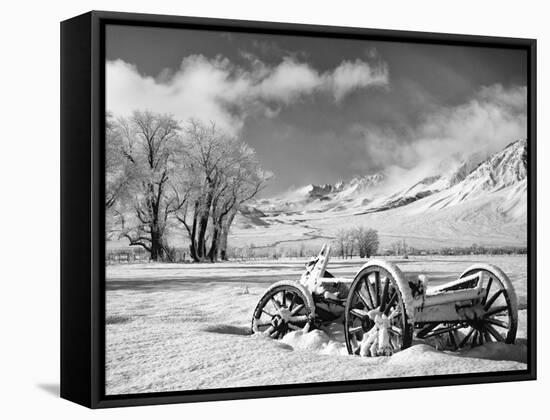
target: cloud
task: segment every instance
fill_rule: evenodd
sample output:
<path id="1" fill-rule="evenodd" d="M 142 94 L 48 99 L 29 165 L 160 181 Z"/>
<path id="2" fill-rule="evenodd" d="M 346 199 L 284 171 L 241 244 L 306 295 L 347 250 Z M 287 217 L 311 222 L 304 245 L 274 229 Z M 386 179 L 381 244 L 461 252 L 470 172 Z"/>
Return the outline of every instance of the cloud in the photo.
<path id="1" fill-rule="evenodd" d="M 387 67 L 383 64 L 377 67 L 373 67 L 360 60 L 356 60 L 355 62 L 345 61 L 338 66 L 330 76 L 330 82 L 335 100 L 339 101 L 348 94 L 356 89 L 374 85 L 385 86 L 388 82 L 388 72 Z"/>
<path id="2" fill-rule="evenodd" d="M 525 86 L 504 87 L 499 84 L 481 87 L 468 102 L 454 106 L 440 107 L 424 116 L 418 125 L 397 128 L 377 125 L 357 124 L 351 130 L 363 137 L 369 162 L 378 162 L 381 168 L 392 168 L 397 174 L 414 169 L 414 173 L 420 178 L 457 164 L 463 159 L 475 156 L 481 159 L 505 147 L 508 143 L 527 136 L 527 116 L 526 109 L 527 91 Z"/>
<path id="3" fill-rule="evenodd" d="M 121 60 L 108 61 L 106 65 L 107 109 L 119 115 L 126 115 L 137 109 L 148 109 L 156 112 L 171 113 L 181 120 L 196 118 L 214 122 L 223 130 L 233 133 L 239 132 L 247 115 L 260 112 L 269 118 L 277 115 L 281 108 L 301 101 L 316 94 L 327 95 L 337 104 L 354 91 L 375 86 L 385 86 L 388 82 L 388 71 L 384 63 L 371 64 L 360 60 L 343 62 L 331 71 L 320 73 L 309 64 L 288 56 L 276 65 L 267 65 L 252 55 L 248 56 L 249 66 L 237 66 L 224 57 L 207 58 L 202 55 L 192 55 L 183 59 L 178 71 L 163 70 L 156 78 L 140 74 L 136 66 Z"/>
<path id="4" fill-rule="evenodd" d="M 294 102 L 302 96 L 308 95 L 323 86 L 324 80 L 315 69 L 304 63 L 298 63 L 291 59 L 287 58 L 277 66 L 268 72 L 267 76 L 258 84 L 258 95 L 263 98 L 288 104 Z"/>
<path id="5" fill-rule="evenodd" d="M 239 81 L 235 82 L 229 80 L 221 63 L 209 63 L 201 59 L 183 61 L 181 70 L 173 74 L 166 80 L 167 72 L 163 74 L 164 79 L 140 75 L 136 67 L 121 60 L 107 62 L 106 77 L 106 103 L 107 109 L 117 115 L 128 115 L 137 109 L 172 114 L 183 121 L 192 117 L 209 121 L 215 121 L 222 129 L 233 132 L 241 127 L 242 120 L 220 104 L 221 95 L 228 97 L 239 95 L 237 91 L 246 89 Z"/>

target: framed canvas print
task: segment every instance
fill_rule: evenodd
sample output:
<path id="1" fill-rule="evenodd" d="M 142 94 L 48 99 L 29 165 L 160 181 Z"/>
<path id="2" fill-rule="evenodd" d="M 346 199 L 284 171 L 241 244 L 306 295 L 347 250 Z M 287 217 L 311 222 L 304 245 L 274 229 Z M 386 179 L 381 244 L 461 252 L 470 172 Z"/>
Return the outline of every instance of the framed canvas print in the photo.
<path id="1" fill-rule="evenodd" d="M 535 40 L 102 12 L 91 12 L 61 23 L 61 172 L 62 221 L 61 396 L 92 408 L 132 405 L 247 398 L 536 379 L 535 161 Z"/>

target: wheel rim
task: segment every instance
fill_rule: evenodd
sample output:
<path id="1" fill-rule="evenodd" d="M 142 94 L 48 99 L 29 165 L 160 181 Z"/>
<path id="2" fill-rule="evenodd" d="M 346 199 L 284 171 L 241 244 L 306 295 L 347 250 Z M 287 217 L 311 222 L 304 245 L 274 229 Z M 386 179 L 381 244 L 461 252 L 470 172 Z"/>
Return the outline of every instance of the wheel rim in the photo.
<path id="1" fill-rule="evenodd" d="M 488 343 L 495 342 L 513 343 L 515 337 L 517 325 L 514 319 L 509 295 L 504 284 L 496 274 L 484 269 L 476 269 L 464 273 L 463 278 L 479 273 L 485 293 L 479 300 L 472 303 L 480 308 L 476 316 L 462 322 L 448 323 L 433 323 L 423 324 L 417 333 L 417 337 L 423 339 L 435 337 L 448 337 L 449 343 L 454 350 L 458 350 L 466 348 L 471 348 Z M 476 284 L 467 284 L 463 287 L 472 287 Z"/>
<path id="2" fill-rule="evenodd" d="M 348 354 L 359 354 L 360 346 L 364 336 L 374 326 L 374 322 L 366 313 L 378 308 L 382 313 L 391 319 L 390 338 L 390 343 L 394 352 L 398 351 L 410 345 L 410 336 L 406 313 L 400 291 L 392 275 L 380 267 L 369 267 L 354 280 L 350 289 L 346 306 L 345 319 L 345 335 Z"/>
<path id="3" fill-rule="evenodd" d="M 273 339 L 280 339 L 288 333 L 292 331 L 303 330 L 310 322 L 310 309 L 302 293 L 296 288 L 289 286 L 282 286 L 270 290 L 262 297 L 255 310 L 252 322 L 252 330 L 256 333 L 261 333 Z"/>

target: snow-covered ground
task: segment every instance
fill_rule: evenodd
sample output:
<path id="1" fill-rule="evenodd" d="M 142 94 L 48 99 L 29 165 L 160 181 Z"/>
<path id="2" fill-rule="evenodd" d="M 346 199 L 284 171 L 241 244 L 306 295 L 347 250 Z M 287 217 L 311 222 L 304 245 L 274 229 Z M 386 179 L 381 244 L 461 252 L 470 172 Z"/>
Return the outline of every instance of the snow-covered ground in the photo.
<path id="1" fill-rule="evenodd" d="M 412 347 L 389 357 L 363 358 L 346 355 L 342 328 L 335 323 L 323 331 L 317 330 L 305 334 L 296 332 L 278 341 L 250 334 L 249 327 L 253 309 L 267 287 L 277 280 L 298 279 L 303 267 L 303 261 L 262 261 L 246 263 L 234 262 L 215 264 L 145 264 L 108 266 L 106 294 L 106 391 L 107 395 L 118 394 L 332 381 L 526 369 L 526 294 L 527 280 L 525 256 L 456 256 L 450 257 L 430 256 L 396 261 L 406 275 L 426 274 L 433 285 L 454 279 L 472 263 L 488 262 L 498 265 L 510 276 L 518 295 L 520 307 L 518 338 L 516 345 L 493 343 L 460 354 L 437 350 L 428 343 L 415 342 Z M 329 263 L 329 271 L 340 277 L 352 277 L 363 263 L 358 259 L 343 261 L 335 259 Z"/>

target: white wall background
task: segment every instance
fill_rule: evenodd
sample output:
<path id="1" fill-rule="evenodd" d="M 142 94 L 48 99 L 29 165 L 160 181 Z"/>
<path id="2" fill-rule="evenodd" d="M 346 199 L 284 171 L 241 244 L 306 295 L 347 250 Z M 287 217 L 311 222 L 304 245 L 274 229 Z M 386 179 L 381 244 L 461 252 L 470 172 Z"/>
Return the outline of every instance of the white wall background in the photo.
<path id="1" fill-rule="evenodd" d="M 531 413 L 540 418 L 548 405 L 549 367 L 548 356 L 549 287 L 550 271 L 547 264 L 549 225 L 547 216 L 549 209 L 548 184 L 550 180 L 548 130 L 548 75 L 550 71 L 550 35 L 549 14 L 543 1 L 468 0 L 444 1 L 363 1 L 339 0 L 330 2 L 289 0 L 255 1 L 198 0 L 193 2 L 172 0 L 102 0 L 59 3 L 15 0 L 2 3 L 0 100 L 2 105 L 0 139 L 0 286 L 0 364 L 0 416 L 5 419 L 30 418 L 84 419 L 89 418 L 263 418 L 307 419 L 312 418 L 411 418 L 435 417 L 447 419 L 490 418 L 496 419 L 519 418 Z M 59 365 L 59 93 L 59 21 L 93 9 L 349 26 L 538 38 L 538 227 L 539 381 L 532 382 L 269 399 L 90 411 L 56 397 Z"/>

